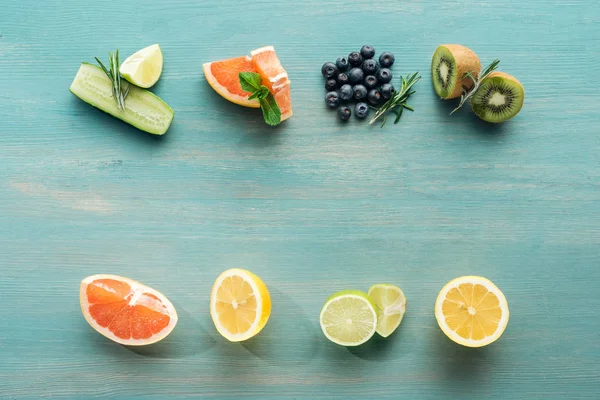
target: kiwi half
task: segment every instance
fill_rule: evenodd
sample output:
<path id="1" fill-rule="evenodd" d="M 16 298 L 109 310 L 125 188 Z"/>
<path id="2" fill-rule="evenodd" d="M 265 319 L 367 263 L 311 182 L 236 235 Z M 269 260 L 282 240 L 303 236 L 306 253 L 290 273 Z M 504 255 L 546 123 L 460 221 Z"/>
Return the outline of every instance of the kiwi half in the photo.
<path id="1" fill-rule="evenodd" d="M 485 121 L 493 123 L 499 123 L 507 121 L 519 113 L 523 105 L 525 94 L 524 89 L 520 82 L 515 78 L 507 73 L 494 71 L 484 79 L 475 93 L 471 98 L 472 108 L 475 114 Z"/>
<path id="2" fill-rule="evenodd" d="M 475 83 L 469 78 L 464 78 L 465 72 L 471 72 L 476 79 L 481 69 L 481 64 L 478 56 L 470 49 L 464 46 L 456 44 L 446 44 L 438 47 L 434 53 L 431 66 L 433 86 L 436 93 L 443 99 L 453 99 L 461 96 L 463 87 L 468 90 L 472 88 Z"/>

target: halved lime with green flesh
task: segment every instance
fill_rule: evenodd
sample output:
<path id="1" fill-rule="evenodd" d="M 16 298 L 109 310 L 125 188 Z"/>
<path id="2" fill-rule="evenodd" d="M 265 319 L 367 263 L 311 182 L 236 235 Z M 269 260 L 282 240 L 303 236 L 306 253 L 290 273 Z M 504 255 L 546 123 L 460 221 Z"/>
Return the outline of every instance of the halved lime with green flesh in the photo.
<path id="1" fill-rule="evenodd" d="M 396 286 L 387 284 L 375 284 L 369 289 L 368 294 L 371 299 L 376 306 L 378 317 L 377 333 L 383 337 L 388 337 L 397 329 L 401 322 L 406 311 L 406 298 L 402 290 Z"/>
<path id="2" fill-rule="evenodd" d="M 126 59 L 120 66 L 120 72 L 124 79 L 133 84 L 139 87 L 148 88 L 154 85 L 159 79 L 161 75 L 163 67 L 163 56 L 159 44 L 154 44 L 138 51 Z"/>
<path id="3" fill-rule="evenodd" d="M 331 295 L 326 301 L 320 313 L 320 322 L 323 332 L 328 339 L 337 344 L 344 346 L 357 346 L 362 344 L 369 340 L 375 333 L 377 325 L 377 315 L 375 306 L 367 294 L 356 290 L 344 290 Z"/>

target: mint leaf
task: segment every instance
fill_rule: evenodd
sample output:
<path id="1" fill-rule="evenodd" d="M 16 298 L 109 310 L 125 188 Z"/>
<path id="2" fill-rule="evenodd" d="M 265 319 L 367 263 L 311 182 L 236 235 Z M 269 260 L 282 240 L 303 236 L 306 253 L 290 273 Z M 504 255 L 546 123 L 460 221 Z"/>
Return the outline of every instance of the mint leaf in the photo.
<path id="1" fill-rule="evenodd" d="M 270 93 L 264 98 L 259 98 L 260 105 L 263 112 L 264 119 L 267 124 L 273 126 L 278 125 L 281 121 L 281 112 L 272 94 Z"/>
<path id="2" fill-rule="evenodd" d="M 256 99 L 265 99 L 270 93 L 267 87 L 263 85 L 262 85 L 259 90 L 257 90 L 248 98 L 249 100 Z"/>
<path id="3" fill-rule="evenodd" d="M 262 85 L 261 86 L 258 92 L 255 93 L 259 93 L 258 96 L 259 99 L 266 99 L 270 93 L 269 89 L 266 86 Z"/>
<path id="4" fill-rule="evenodd" d="M 261 89 L 262 79 L 260 75 L 256 73 L 252 72 L 239 72 L 239 78 L 240 84 L 242 89 L 247 92 L 253 93 Z"/>
<path id="5" fill-rule="evenodd" d="M 262 79 L 259 74 L 251 72 L 241 72 L 238 74 L 241 87 L 244 91 L 252 93 L 248 98 L 249 100 L 258 99 L 262 110 L 264 119 L 267 124 L 273 126 L 278 125 L 281 121 L 281 112 L 273 96 L 267 87 L 262 84 Z"/>

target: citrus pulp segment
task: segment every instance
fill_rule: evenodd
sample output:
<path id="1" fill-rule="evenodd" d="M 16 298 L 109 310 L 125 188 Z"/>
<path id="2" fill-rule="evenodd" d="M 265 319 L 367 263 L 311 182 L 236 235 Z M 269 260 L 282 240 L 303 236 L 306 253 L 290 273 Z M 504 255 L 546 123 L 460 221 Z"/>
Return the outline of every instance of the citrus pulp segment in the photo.
<path id="1" fill-rule="evenodd" d="M 98 332 L 108 338 L 118 343 L 135 346 L 152 344 L 165 338 L 174 328 L 178 321 L 178 317 L 175 309 L 171 302 L 161 293 L 147 286 L 133 280 L 124 277 L 113 275 L 102 274 L 89 276 L 82 280 L 80 287 L 80 303 L 83 315 L 88 323 Z"/>
<path id="2" fill-rule="evenodd" d="M 158 44 L 154 44 L 138 51 L 126 59 L 121 65 L 119 70 L 124 79 L 137 86 L 143 88 L 148 88 L 154 85 L 159 79 L 162 73 L 163 65 L 163 57 L 161 49 Z"/>
<path id="3" fill-rule="evenodd" d="M 217 93 L 226 99 L 236 104 L 247 107 L 256 108 L 261 107 L 257 99 L 247 100 L 251 93 L 244 91 L 241 87 L 239 80 L 239 72 L 256 72 L 250 57 L 243 56 L 235 58 L 207 63 L 203 64 L 203 70 L 208 83 Z"/>
<path id="4" fill-rule="evenodd" d="M 266 46 L 252 51 L 251 50 L 252 62 L 256 71 L 260 74 L 263 79 L 263 84 L 268 87 L 270 91 L 273 95 L 281 111 L 281 122 L 292 116 L 291 96 L 290 81 L 287 72 L 283 67 L 273 47 L 274 46 Z"/>
<path id="5" fill-rule="evenodd" d="M 388 337 L 397 329 L 401 322 L 406 311 L 406 298 L 402 290 L 396 286 L 387 284 L 375 284 L 369 289 L 368 294 L 371 299 L 376 306 L 378 317 L 377 333 L 383 337 Z"/>
<path id="6" fill-rule="evenodd" d="M 373 303 L 367 294 L 356 290 L 344 290 L 334 294 L 327 299 L 320 313 L 320 322 L 323 333 L 328 339 L 337 344 L 344 346 L 357 346 L 362 344 L 369 340 L 376 333 L 377 323 L 377 314 Z"/>
<path id="7" fill-rule="evenodd" d="M 509 319 L 509 311 L 506 299 L 502 292 L 488 279 L 476 276 L 462 276 L 451 281 L 443 287 L 437 298 L 435 306 L 435 314 L 438 324 L 442 330 L 450 339 L 459 344 L 469 347 L 482 347 L 495 341 L 503 334 Z"/>
<path id="8" fill-rule="evenodd" d="M 210 302 L 210 313 L 216 328 L 221 335 L 230 341 L 235 342 L 244 341 L 258 334 L 265 327 L 271 312 L 271 299 L 267 287 L 261 279 L 249 271 L 243 269 L 233 268 L 222 273 L 216 280 L 211 291 Z"/>

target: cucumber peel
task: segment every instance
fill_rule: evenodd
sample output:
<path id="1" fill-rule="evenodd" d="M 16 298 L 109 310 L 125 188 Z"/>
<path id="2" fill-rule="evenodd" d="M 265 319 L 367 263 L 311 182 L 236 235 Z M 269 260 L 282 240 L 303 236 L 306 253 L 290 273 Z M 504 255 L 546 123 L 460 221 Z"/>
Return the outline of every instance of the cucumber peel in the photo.
<path id="1" fill-rule="evenodd" d="M 119 110 L 115 101 L 112 96 L 112 83 L 100 67 L 87 63 L 82 63 L 69 89 L 71 93 L 87 103 L 141 130 L 151 134 L 162 135 L 168 130 L 174 117 L 174 112 L 163 100 L 147 90 L 131 85 L 125 103 L 125 110 Z M 122 84 L 125 89 L 130 84 L 122 79 Z"/>

